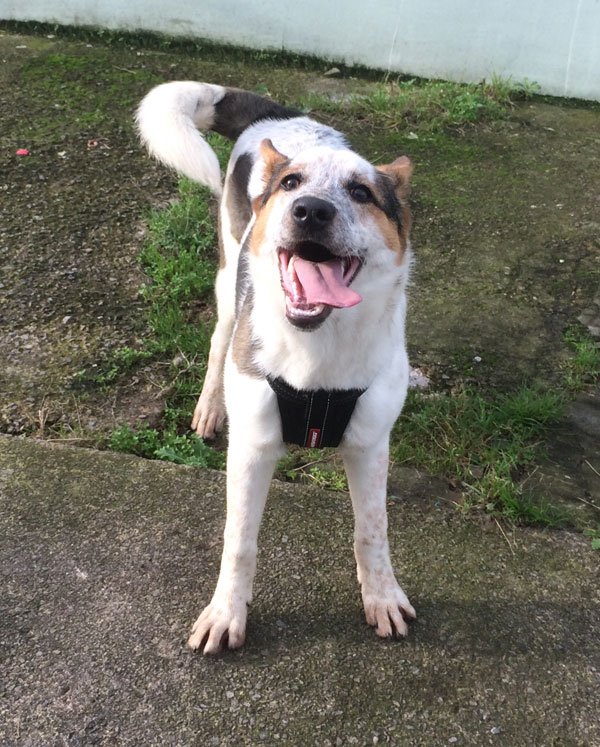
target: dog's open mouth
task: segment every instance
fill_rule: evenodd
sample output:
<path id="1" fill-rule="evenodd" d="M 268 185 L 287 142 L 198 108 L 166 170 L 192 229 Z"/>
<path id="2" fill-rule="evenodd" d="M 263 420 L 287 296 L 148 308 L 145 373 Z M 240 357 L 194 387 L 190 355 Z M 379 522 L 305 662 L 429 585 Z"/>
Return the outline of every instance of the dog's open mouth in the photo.
<path id="1" fill-rule="evenodd" d="M 313 241 L 302 241 L 289 248 L 279 250 L 279 260 L 282 286 L 286 297 L 286 314 L 291 322 L 300 326 L 311 326 L 324 320 L 333 308 L 346 308 L 358 304 L 362 299 L 360 295 L 349 287 L 360 269 L 362 261 L 357 257 L 340 257 L 335 255 L 325 246 Z"/>

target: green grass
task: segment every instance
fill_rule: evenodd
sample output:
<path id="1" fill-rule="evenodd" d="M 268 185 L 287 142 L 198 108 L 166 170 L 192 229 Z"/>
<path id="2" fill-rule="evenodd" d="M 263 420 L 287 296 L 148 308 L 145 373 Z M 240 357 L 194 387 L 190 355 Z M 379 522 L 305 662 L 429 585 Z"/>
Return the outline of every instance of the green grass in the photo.
<path id="1" fill-rule="evenodd" d="M 597 381 L 600 376 L 600 346 L 583 327 L 572 327 L 565 332 L 564 337 L 572 352 L 572 356 L 566 366 L 565 379 L 568 390 L 577 391 Z"/>
<path id="2" fill-rule="evenodd" d="M 308 449 L 291 446 L 285 457 L 279 460 L 275 473 L 277 479 L 316 485 L 327 490 L 338 491 L 348 491 L 348 485 L 345 473 L 337 464 L 336 453 L 334 449 Z"/>
<path id="3" fill-rule="evenodd" d="M 161 350 L 191 354 L 197 351 L 205 351 L 207 343 L 206 328 L 203 323 L 195 323 L 192 307 L 199 302 L 211 301 L 218 255 L 216 228 L 209 212 L 209 194 L 206 189 L 184 179 L 179 184 L 180 199 L 164 211 L 153 211 L 149 223 L 150 242 L 146 243 L 139 260 L 152 281 L 142 287 L 141 293 L 148 305 L 149 322 Z"/>
<path id="4" fill-rule="evenodd" d="M 218 241 L 213 209 L 215 204 L 208 189 L 184 178 L 179 181 L 179 198 L 166 209 L 152 212 L 149 221 L 149 238 L 140 255 L 140 262 L 150 279 L 149 283 L 142 286 L 141 293 L 147 304 L 149 324 L 154 338 L 148 344 L 150 349 L 169 355 L 182 356 L 185 361 L 199 361 L 190 364 L 192 374 L 203 373 L 213 324 L 208 322 L 206 310 L 212 306 L 214 282 L 218 263 Z M 231 150 L 231 144 L 222 137 L 214 136 L 209 139 L 221 162 L 225 163 Z"/>
<path id="5" fill-rule="evenodd" d="M 116 352 L 100 374 L 95 377 L 98 384 L 113 383 L 139 361 L 157 357 L 171 361 L 168 381 L 164 382 L 166 405 L 161 430 L 142 428 L 132 432 L 126 425 L 116 429 L 109 442 L 109 448 L 151 458 L 159 458 L 179 463 L 223 468 L 225 457 L 189 432 L 189 424 L 205 373 L 212 330 L 212 301 L 218 254 L 216 229 L 210 209 L 212 199 L 208 190 L 183 178 L 179 184 L 179 198 L 166 209 L 152 212 L 149 219 L 149 238 L 140 255 L 140 262 L 149 277 L 149 282 L 143 285 L 140 292 L 146 303 L 150 332 L 143 349 L 136 351 L 125 349 Z M 216 142 L 216 148 L 226 157 L 224 142 Z"/>
<path id="6" fill-rule="evenodd" d="M 533 502 L 527 497 L 524 480 L 539 451 L 539 446 L 550 424 L 557 422 L 562 415 L 564 400 L 561 394 L 525 385 L 513 393 L 486 397 L 474 391 L 463 390 L 453 394 L 410 392 L 403 412 L 392 433 L 391 456 L 395 463 L 419 467 L 432 474 L 446 477 L 463 490 L 461 505 L 466 508 L 476 506 L 514 521 L 553 524 L 559 523 L 560 517 L 556 510 Z"/>
<path id="7" fill-rule="evenodd" d="M 342 113 L 355 119 L 365 121 L 371 125 L 397 131 L 417 130 L 421 132 L 436 133 L 448 128 L 458 128 L 484 121 L 506 118 L 510 112 L 515 100 L 529 97 L 535 89 L 536 84 L 531 83 L 515 84 L 509 80 L 493 77 L 491 81 L 474 84 L 462 84 L 443 81 L 416 79 L 381 82 L 373 93 L 367 96 L 354 96 L 346 101 L 334 101 L 323 95 L 309 95 L 300 101 L 307 111 L 316 110 L 331 113 Z"/>
<path id="8" fill-rule="evenodd" d="M 224 465 L 223 456 L 205 444 L 199 437 L 192 435 L 178 435 L 170 429 L 160 431 L 146 427 L 133 430 L 126 425 L 122 425 L 112 433 L 108 446 L 113 450 L 152 459 L 159 459 L 175 463 L 207 468 L 223 469 Z"/>
<path id="9" fill-rule="evenodd" d="M 590 538 L 591 549 L 600 551 L 600 523 L 594 528 L 584 529 L 582 533 Z"/>
<path id="10" fill-rule="evenodd" d="M 70 134 L 80 137 L 83 131 L 90 135 L 110 130 L 115 120 L 114 110 L 116 105 L 122 110 L 133 111 L 138 100 L 141 86 L 148 89 L 162 80 L 159 76 L 143 68 L 129 69 L 116 68 L 109 59 L 101 60 L 94 56 L 83 53 L 46 53 L 30 57 L 22 67 L 19 75 L 30 96 L 39 103 L 39 112 L 33 121 L 21 127 L 21 135 L 27 134 L 29 142 L 46 142 Z M 56 116 L 56 110 L 69 112 L 69 118 Z M 128 118 L 123 126 L 133 129 L 133 118 Z M 48 101 L 52 101 L 52 106 L 48 107 Z"/>

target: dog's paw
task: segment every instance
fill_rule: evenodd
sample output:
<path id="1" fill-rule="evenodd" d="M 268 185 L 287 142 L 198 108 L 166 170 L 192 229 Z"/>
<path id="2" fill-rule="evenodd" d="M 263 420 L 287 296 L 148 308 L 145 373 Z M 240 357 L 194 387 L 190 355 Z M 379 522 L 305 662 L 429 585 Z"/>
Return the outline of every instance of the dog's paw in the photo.
<path id="1" fill-rule="evenodd" d="M 246 604 L 235 605 L 227 603 L 223 604 L 213 600 L 202 612 L 192 628 L 192 632 L 188 640 L 189 647 L 195 650 L 200 649 L 206 655 L 213 655 L 219 653 L 223 648 L 236 649 L 243 645 L 245 638 L 247 611 Z"/>
<path id="2" fill-rule="evenodd" d="M 416 613 L 402 589 L 397 584 L 377 593 L 370 592 L 363 587 L 362 594 L 367 623 L 374 627 L 377 635 L 384 638 L 405 637 L 408 633 L 407 623 L 416 618 Z"/>
<path id="3" fill-rule="evenodd" d="M 191 425 L 191 427 L 201 438 L 206 439 L 214 438 L 217 432 L 222 429 L 226 416 L 226 411 L 222 393 L 210 394 L 203 391 L 196 405 Z"/>

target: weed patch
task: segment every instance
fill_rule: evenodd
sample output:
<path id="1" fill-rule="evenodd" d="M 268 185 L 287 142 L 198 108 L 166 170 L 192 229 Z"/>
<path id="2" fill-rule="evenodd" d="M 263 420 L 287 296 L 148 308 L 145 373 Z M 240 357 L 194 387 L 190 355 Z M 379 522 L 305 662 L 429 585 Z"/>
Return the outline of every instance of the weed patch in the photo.
<path id="1" fill-rule="evenodd" d="M 514 101 L 529 96 L 535 84 L 517 85 L 499 78 L 493 78 L 491 82 L 482 82 L 478 84 L 462 84 L 450 82 L 413 79 L 382 83 L 369 96 L 354 96 L 344 101 L 334 101 L 323 95 L 309 95 L 300 101 L 306 111 L 316 110 L 332 114 L 341 113 L 375 126 L 398 132 L 416 129 L 422 132 L 436 133 L 448 128 L 458 128 L 484 121 L 505 118 L 511 111 Z"/>
<path id="2" fill-rule="evenodd" d="M 392 458 L 396 463 L 420 467 L 433 474 L 446 476 L 464 489 L 462 507 L 469 508 L 476 505 L 493 514 L 499 514 L 514 521 L 554 524 L 559 523 L 560 517 L 554 509 L 534 504 L 527 498 L 525 488 L 527 471 L 531 466 L 548 425 L 559 420 L 563 410 L 564 400 L 560 394 L 524 385 L 515 393 L 488 399 L 473 391 L 464 390 L 451 394 L 425 394 L 411 390 L 402 414 L 393 431 L 391 450 Z"/>
<path id="3" fill-rule="evenodd" d="M 103 388 L 111 386 L 116 380 L 132 369 L 142 361 L 147 360 L 153 356 L 152 350 L 135 350 L 127 347 L 116 350 L 104 368 L 93 376 L 92 380 Z M 83 369 L 78 372 L 77 377 L 80 381 L 84 382 L 90 379 L 87 369 Z"/>
<path id="4" fill-rule="evenodd" d="M 155 343 L 164 351 L 191 353 L 206 350 L 206 331 L 202 323 L 194 323 L 193 307 L 199 303 L 208 303 L 211 297 L 216 269 L 217 241 L 216 231 L 209 210 L 209 192 L 188 180 L 181 180 L 179 188 L 181 198 L 166 210 L 152 212 L 149 224 L 150 239 L 140 255 L 140 261 L 151 280 L 149 284 L 142 286 L 141 293 L 148 305 L 150 326 L 156 338 Z"/>
<path id="5" fill-rule="evenodd" d="M 572 352 L 572 356 L 566 365 L 565 380 L 568 390 L 577 391 L 596 381 L 600 375 L 600 346 L 583 327 L 572 327 L 565 332 L 564 338 Z"/>
<path id="6" fill-rule="evenodd" d="M 583 530 L 583 534 L 590 538 L 591 548 L 595 550 L 600 551 L 600 522 L 595 528 L 591 528 Z"/>
<path id="7" fill-rule="evenodd" d="M 153 459 L 159 459 L 175 463 L 199 467 L 220 469 L 224 468 L 224 456 L 206 445 L 199 437 L 175 434 L 172 430 L 159 431 L 145 427 L 134 430 L 123 424 L 112 433 L 108 446 L 113 450 Z"/>
<path id="8" fill-rule="evenodd" d="M 166 406 L 161 431 L 143 428 L 133 431 L 124 425 L 113 432 L 108 445 L 112 449 L 142 456 L 198 466 L 223 467 L 223 456 L 189 432 L 189 423 L 205 372 L 212 329 L 212 292 L 217 266 L 217 237 L 211 209 L 211 198 L 208 190 L 183 178 L 179 184 L 179 199 L 164 210 L 154 211 L 149 220 L 149 238 L 140 255 L 140 261 L 150 280 L 140 291 L 147 305 L 150 334 L 141 351 L 119 350 L 107 365 L 107 370 L 96 377 L 99 383 L 112 383 L 136 362 L 155 356 L 170 360 L 169 383 L 165 382 Z M 227 148 L 222 141 L 216 141 L 216 148 L 226 159 Z"/>
<path id="9" fill-rule="evenodd" d="M 278 463 L 275 474 L 278 479 L 316 485 L 327 490 L 338 491 L 348 491 L 347 479 L 344 471 L 335 464 L 336 452 L 332 450 L 306 449 L 294 447 L 290 447 L 290 451 Z"/>

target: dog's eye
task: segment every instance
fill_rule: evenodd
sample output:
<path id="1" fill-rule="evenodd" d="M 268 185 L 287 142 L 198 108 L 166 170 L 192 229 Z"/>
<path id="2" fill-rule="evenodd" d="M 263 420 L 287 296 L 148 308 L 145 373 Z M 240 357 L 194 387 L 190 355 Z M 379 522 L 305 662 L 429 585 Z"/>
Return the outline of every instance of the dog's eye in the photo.
<path id="1" fill-rule="evenodd" d="M 371 192 L 367 186 L 360 184 L 350 186 L 350 194 L 353 200 L 359 203 L 366 203 L 372 200 L 372 196 Z"/>
<path id="2" fill-rule="evenodd" d="M 294 174 L 289 174 L 280 182 L 283 189 L 287 191 L 291 191 L 297 188 L 301 184 L 301 179 L 298 175 Z"/>

